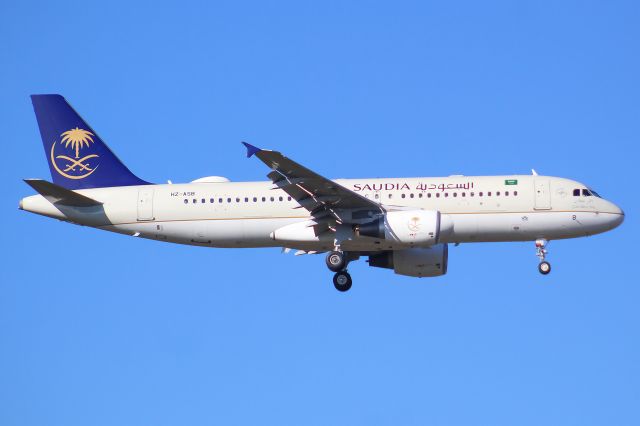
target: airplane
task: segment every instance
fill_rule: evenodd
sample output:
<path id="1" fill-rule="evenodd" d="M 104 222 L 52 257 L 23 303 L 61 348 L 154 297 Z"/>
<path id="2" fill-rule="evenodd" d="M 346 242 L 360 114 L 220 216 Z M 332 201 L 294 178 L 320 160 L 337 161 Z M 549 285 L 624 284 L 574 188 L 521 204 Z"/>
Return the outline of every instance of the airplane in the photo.
<path id="1" fill-rule="evenodd" d="M 211 176 L 180 184 L 153 184 L 136 177 L 60 94 L 31 96 L 53 182 L 40 179 L 24 179 L 38 194 L 20 199 L 19 209 L 71 223 L 136 237 L 187 245 L 227 248 L 281 247 L 286 253 L 295 248 L 297 255 L 326 253 L 326 265 L 334 273 L 333 284 L 341 292 L 351 289 L 352 279 L 347 269 L 350 262 L 366 256 L 371 267 L 392 269 L 396 274 L 415 277 L 437 277 L 447 273 L 449 244 L 492 242 L 532 241 L 539 259 L 538 271 L 545 276 L 552 270 L 546 258 L 548 241 L 588 236 L 614 229 L 624 221 L 624 211 L 586 185 L 571 179 L 539 175 L 534 171 L 529 175 L 473 176 L 357 179 L 328 179 L 276 151 L 261 149 L 243 141 L 248 157 L 256 157 L 270 169 L 265 182 L 232 182 L 223 177 Z"/>

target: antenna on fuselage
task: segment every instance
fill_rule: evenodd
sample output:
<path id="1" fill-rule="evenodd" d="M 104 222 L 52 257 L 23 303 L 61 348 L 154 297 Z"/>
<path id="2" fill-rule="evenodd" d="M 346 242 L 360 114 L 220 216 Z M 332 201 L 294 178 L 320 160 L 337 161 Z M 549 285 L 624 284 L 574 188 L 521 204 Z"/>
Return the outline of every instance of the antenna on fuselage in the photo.
<path id="1" fill-rule="evenodd" d="M 532 175 L 534 176 L 538 176 L 538 174 L 535 169 L 531 169 Z"/>

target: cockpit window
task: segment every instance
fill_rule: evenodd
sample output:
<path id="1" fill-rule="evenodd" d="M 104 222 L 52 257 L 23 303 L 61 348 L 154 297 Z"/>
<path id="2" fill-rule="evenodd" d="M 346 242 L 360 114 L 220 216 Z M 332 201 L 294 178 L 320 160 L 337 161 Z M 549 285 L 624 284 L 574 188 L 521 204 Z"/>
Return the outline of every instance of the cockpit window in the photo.
<path id="1" fill-rule="evenodd" d="M 589 192 L 594 196 L 600 198 L 602 198 L 597 192 L 592 189 L 589 188 Z"/>
<path id="2" fill-rule="evenodd" d="M 574 189 L 573 192 L 573 196 L 581 196 L 581 195 L 585 197 L 594 196 L 600 198 L 602 197 L 599 194 L 593 190 L 589 188 L 585 188 L 581 189 Z"/>

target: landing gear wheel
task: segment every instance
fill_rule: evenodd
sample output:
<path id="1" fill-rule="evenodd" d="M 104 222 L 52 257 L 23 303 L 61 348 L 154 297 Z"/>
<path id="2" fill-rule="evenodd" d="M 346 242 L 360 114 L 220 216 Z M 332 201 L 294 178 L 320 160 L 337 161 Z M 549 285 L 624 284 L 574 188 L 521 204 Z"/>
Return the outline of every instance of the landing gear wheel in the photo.
<path id="1" fill-rule="evenodd" d="M 346 259 L 344 253 L 339 251 L 332 251 L 327 254 L 326 263 L 329 269 L 334 272 L 338 272 L 344 269 L 346 265 Z"/>
<path id="2" fill-rule="evenodd" d="M 345 271 L 340 271 L 335 274 L 333 278 L 333 282 L 336 289 L 341 292 L 346 292 L 351 288 L 352 284 L 352 279 L 349 273 Z"/>
<path id="3" fill-rule="evenodd" d="M 540 273 L 544 275 L 546 275 L 550 273 L 551 269 L 551 267 L 550 263 L 546 261 L 542 261 L 539 265 L 538 268 Z"/>

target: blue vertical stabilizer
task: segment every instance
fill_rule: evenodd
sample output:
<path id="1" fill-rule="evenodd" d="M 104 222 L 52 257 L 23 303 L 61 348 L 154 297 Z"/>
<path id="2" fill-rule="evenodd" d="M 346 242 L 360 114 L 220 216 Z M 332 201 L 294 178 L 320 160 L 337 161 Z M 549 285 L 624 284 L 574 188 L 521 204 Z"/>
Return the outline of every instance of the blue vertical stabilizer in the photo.
<path id="1" fill-rule="evenodd" d="M 68 189 L 78 189 L 138 185 L 150 184 L 138 178 L 124 165 L 95 132 L 69 104 L 62 96 L 55 94 L 50 95 L 32 95 L 31 97 L 43 142 L 46 156 L 48 161 L 54 183 Z"/>

